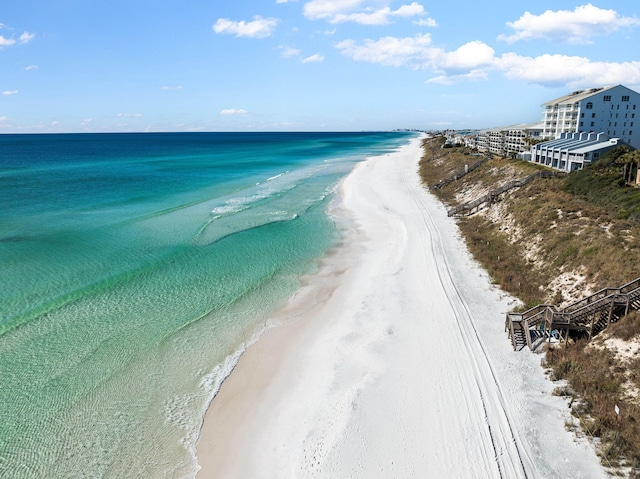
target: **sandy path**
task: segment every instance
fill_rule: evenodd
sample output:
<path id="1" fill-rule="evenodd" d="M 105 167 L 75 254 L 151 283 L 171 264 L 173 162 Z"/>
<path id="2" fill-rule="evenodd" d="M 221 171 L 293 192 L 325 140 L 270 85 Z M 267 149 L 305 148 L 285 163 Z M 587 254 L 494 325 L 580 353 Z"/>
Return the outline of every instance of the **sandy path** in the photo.
<path id="1" fill-rule="evenodd" d="M 301 321 L 270 331 L 247 351 L 208 411 L 197 454 L 203 469 L 197 478 L 229 477 L 276 478 L 303 477 L 415 477 L 462 478 L 605 477 L 590 446 L 563 430 L 568 415 L 562 400 L 549 394 L 553 385 L 544 378 L 539 357 L 526 351 L 514 354 L 503 330 L 504 314 L 514 303 L 490 284 L 485 273 L 474 264 L 441 205 L 421 187 L 416 172 L 420 149 L 417 140 L 399 152 L 363 162 L 343 181 L 341 209 L 357 224 L 347 251 L 334 258 L 333 272 L 342 259 L 348 266 L 335 282 L 335 290 Z"/>

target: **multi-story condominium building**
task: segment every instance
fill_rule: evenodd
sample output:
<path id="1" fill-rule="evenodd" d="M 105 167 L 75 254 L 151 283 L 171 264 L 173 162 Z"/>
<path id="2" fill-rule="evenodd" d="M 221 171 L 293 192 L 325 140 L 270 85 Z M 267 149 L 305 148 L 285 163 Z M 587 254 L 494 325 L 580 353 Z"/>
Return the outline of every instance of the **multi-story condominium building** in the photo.
<path id="1" fill-rule="evenodd" d="M 473 130 L 461 130 L 459 131 L 455 131 L 454 134 L 449 134 L 446 136 L 447 142 L 453 145 L 463 145 L 467 147 L 473 148 L 477 148 L 477 131 Z"/>
<path id="2" fill-rule="evenodd" d="M 539 123 L 535 124 L 524 124 L 481 130 L 477 136 L 477 146 L 478 150 L 505 156 L 513 153 L 518 154 L 529 149 L 531 139 L 537 140 L 542 138 L 542 124 Z"/>
<path id="3" fill-rule="evenodd" d="M 640 94 L 622 85 L 612 86 L 576 91 L 570 94 L 543 104 L 544 110 L 543 132 L 541 136 L 552 139 L 556 138 L 562 133 L 605 133 L 611 138 L 618 138 L 627 144 L 635 148 L 640 148 L 640 117 L 635 116 L 640 113 Z"/>
<path id="4" fill-rule="evenodd" d="M 619 138 L 611 138 L 605 133 L 561 133 L 559 138 L 540 143 L 532 147 L 529 161 L 551 167 L 559 170 L 568 172 L 582 169 L 585 165 L 597 160 L 601 156 L 612 148 L 624 144 Z"/>
<path id="5" fill-rule="evenodd" d="M 536 123 L 534 124 L 529 124 L 517 125 L 509 127 L 504 130 L 504 148 L 507 153 L 521 153 L 529 149 L 531 144 L 531 140 L 541 140 L 542 138 L 543 127 L 542 123 Z"/>

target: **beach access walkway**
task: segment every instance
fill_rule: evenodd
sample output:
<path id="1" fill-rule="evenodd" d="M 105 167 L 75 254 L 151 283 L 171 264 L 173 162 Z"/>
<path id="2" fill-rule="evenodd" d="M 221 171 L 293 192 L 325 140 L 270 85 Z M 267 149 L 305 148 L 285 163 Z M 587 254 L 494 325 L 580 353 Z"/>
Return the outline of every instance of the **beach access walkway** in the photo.
<path id="1" fill-rule="evenodd" d="M 640 277 L 618 288 L 605 288 L 589 296 L 561 308 L 551 305 L 541 304 L 521 313 L 515 312 L 506 313 L 505 329 L 508 333 L 514 350 L 518 351 L 527 346 L 531 349 L 535 349 L 539 344 L 552 338 L 562 341 L 566 341 L 570 334 L 576 334 L 591 338 L 632 311 L 640 310 Z"/>
<path id="2" fill-rule="evenodd" d="M 537 178 L 549 178 L 563 175 L 566 173 L 556 171 L 540 170 L 523 178 L 510 181 L 470 202 L 463 203 L 446 211 L 449 217 L 462 214 L 471 214 L 479 209 L 484 205 L 490 205 L 497 200 L 499 196 L 515 188 L 522 187 Z"/>

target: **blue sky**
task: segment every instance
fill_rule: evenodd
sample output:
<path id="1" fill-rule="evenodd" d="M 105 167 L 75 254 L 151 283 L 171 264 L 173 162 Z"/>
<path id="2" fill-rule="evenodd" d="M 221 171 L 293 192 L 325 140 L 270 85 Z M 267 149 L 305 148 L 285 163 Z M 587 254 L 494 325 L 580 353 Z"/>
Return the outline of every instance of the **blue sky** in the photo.
<path id="1" fill-rule="evenodd" d="M 591 3 L 563 1 L 511 1 L 271 0 L 108 0 L 21 0 L 4 3 L 0 12 L 0 133 L 24 132 L 143 131 L 295 131 L 481 128 L 539 121 L 542 117 L 541 104 L 577 89 L 621 83 L 640 92 L 640 1 L 610 0 Z"/>

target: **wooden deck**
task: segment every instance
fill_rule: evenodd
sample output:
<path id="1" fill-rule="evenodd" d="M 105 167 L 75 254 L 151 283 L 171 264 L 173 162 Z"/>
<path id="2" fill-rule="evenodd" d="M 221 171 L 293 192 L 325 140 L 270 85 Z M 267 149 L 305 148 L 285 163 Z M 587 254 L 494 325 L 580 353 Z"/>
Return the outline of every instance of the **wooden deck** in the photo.
<path id="1" fill-rule="evenodd" d="M 640 277 L 618 288 L 606 288 L 580 300 L 561 308 L 551 305 L 542 304 L 521 313 L 510 312 L 506 314 L 505 328 L 511 340 L 514 350 L 518 351 L 527 346 L 531 349 L 554 336 L 559 340 L 566 340 L 572 331 L 582 332 L 590 339 L 627 314 L 631 311 L 640 310 Z"/>

